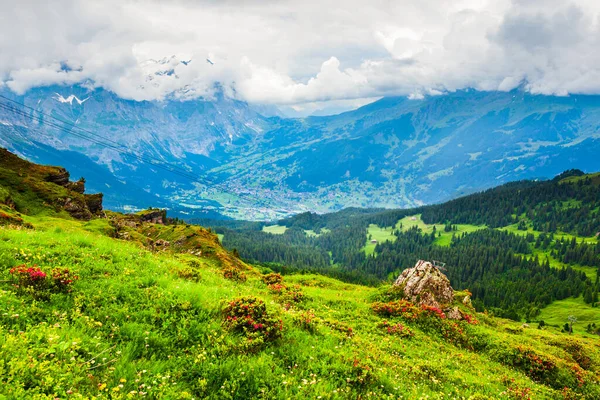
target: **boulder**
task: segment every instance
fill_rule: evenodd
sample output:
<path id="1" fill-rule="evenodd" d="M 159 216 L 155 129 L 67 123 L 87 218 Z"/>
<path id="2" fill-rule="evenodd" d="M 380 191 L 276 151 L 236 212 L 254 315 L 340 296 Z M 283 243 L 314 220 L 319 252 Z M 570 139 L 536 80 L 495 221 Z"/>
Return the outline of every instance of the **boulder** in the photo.
<path id="1" fill-rule="evenodd" d="M 462 320 L 464 318 L 462 312 L 459 308 L 455 306 L 444 310 L 444 312 L 448 319 L 458 320 Z"/>
<path id="2" fill-rule="evenodd" d="M 404 270 L 393 284 L 402 288 L 405 298 L 417 304 L 441 308 L 452 303 L 454 292 L 447 277 L 437 268 L 433 266 L 431 262 L 419 260 L 414 267 Z"/>

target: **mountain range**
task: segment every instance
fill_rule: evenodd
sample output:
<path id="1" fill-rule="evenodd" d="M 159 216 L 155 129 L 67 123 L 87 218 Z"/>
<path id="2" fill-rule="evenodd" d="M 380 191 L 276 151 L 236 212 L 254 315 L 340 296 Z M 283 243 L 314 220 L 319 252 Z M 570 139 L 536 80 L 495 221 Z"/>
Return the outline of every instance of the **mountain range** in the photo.
<path id="1" fill-rule="evenodd" d="M 36 162 L 66 166 L 75 176 L 87 176 L 89 190 L 104 192 L 106 207 L 118 210 L 136 210 L 152 205 L 169 208 L 172 215 L 187 218 L 207 218 L 224 217 L 261 220 L 276 219 L 306 211 L 328 212 L 347 207 L 410 207 L 439 202 L 514 180 L 551 177 L 567 169 L 578 168 L 586 172 L 600 170 L 600 161 L 596 156 L 600 148 L 600 96 L 573 95 L 566 97 L 532 95 L 521 89 L 505 92 L 460 91 L 417 99 L 386 97 L 355 110 L 336 115 L 301 118 L 286 118 L 273 107 L 250 105 L 216 87 L 212 97 L 185 100 L 173 96 L 161 101 L 133 101 L 120 98 L 110 91 L 85 85 L 34 88 L 22 96 L 0 88 L 0 145 Z"/>

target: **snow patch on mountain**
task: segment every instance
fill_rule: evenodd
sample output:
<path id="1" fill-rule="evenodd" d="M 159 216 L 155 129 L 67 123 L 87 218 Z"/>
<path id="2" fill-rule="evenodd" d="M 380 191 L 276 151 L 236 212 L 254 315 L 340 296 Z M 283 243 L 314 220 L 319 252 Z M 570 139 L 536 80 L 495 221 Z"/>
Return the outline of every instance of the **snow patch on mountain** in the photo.
<path id="1" fill-rule="evenodd" d="M 70 95 L 66 98 L 59 94 L 60 93 L 55 93 L 56 96 L 53 98 L 61 103 L 68 103 L 72 105 L 74 100 L 80 105 L 82 104 L 89 99 L 89 97 L 82 100 L 80 99 L 76 96 L 72 94 Z"/>

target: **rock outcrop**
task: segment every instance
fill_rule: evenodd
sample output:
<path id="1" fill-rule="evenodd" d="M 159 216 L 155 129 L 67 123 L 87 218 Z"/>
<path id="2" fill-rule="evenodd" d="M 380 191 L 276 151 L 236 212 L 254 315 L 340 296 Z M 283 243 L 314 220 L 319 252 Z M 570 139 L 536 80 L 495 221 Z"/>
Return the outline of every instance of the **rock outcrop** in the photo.
<path id="1" fill-rule="evenodd" d="M 70 183 L 69 178 L 70 180 L 70 175 L 68 171 L 64 168 L 60 167 L 54 167 L 48 174 L 46 177 L 46 181 L 65 187 Z"/>
<path id="2" fill-rule="evenodd" d="M 162 209 L 149 209 L 138 213 L 140 222 L 147 222 L 164 225 L 166 221 L 166 210 Z"/>
<path id="3" fill-rule="evenodd" d="M 405 299 L 421 306 L 435 307 L 443 311 L 447 318 L 457 320 L 461 320 L 465 318 L 463 313 L 454 298 L 454 291 L 447 277 L 437 268 L 430 262 L 419 260 L 413 268 L 405 269 L 393 285 L 401 288 Z M 472 308 L 469 295 L 457 301 L 467 308 Z"/>
<path id="4" fill-rule="evenodd" d="M 404 270 L 394 283 L 395 286 L 402 287 L 405 298 L 417 304 L 441 308 L 446 305 L 450 304 L 454 298 L 454 291 L 448 279 L 439 269 L 435 267 L 429 262 L 420 259 L 414 267 Z"/>

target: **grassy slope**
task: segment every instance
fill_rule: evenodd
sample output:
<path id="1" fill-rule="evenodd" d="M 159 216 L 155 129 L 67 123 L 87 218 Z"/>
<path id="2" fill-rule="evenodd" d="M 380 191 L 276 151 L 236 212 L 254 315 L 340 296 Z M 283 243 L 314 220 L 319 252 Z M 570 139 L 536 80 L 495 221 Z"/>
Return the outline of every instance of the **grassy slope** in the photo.
<path id="1" fill-rule="evenodd" d="M 271 225 L 273 226 L 264 226 L 262 230 L 263 230 L 263 232 L 274 234 L 283 234 L 288 228 L 285 226 L 275 225 Z"/>
<path id="2" fill-rule="evenodd" d="M 407 230 L 415 226 L 419 227 L 424 233 L 432 233 L 434 225 L 437 233 L 442 235 L 436 239 L 435 244 L 442 246 L 449 246 L 453 234 L 469 233 L 481 229 L 486 228 L 473 225 L 463 224 L 455 224 L 457 230 L 452 232 L 444 232 L 444 225 L 440 224 L 435 224 L 427 225 L 422 220 L 420 214 L 418 215 L 406 217 L 400 220 L 397 225 L 402 224 L 402 230 Z"/>
<path id="3" fill-rule="evenodd" d="M 457 231 L 451 232 L 444 232 L 444 225 L 438 224 L 427 225 L 422 220 L 420 214 L 412 216 L 408 216 L 398 221 L 395 227 L 399 228 L 402 224 L 402 230 L 405 231 L 415 226 L 419 228 L 425 233 L 432 233 L 434 225 L 436 230 L 441 236 L 436 239 L 435 244 L 442 246 L 449 246 L 453 234 L 468 233 L 484 228 L 475 225 L 461 224 L 456 225 Z M 395 241 L 397 237 L 393 236 L 393 227 L 380 227 L 374 224 L 370 224 L 367 235 L 367 239 L 364 250 L 367 255 L 373 254 L 376 244 L 372 243 L 368 239 L 369 235 L 378 242 Z"/>
<path id="4" fill-rule="evenodd" d="M 287 284 L 299 284 L 308 298 L 305 302 L 287 309 L 250 270 L 248 282 L 242 284 L 223 279 L 221 271 L 224 262 L 217 258 L 148 251 L 137 243 L 112 239 L 102 234 L 111 229 L 104 220 L 81 222 L 49 218 L 29 218 L 37 230 L 0 228 L 0 281 L 10 280 L 8 268 L 21 263 L 37 264 L 44 269 L 66 265 L 80 274 L 71 294 L 54 294 L 47 300 L 34 300 L 29 294 L 18 294 L 7 281 L 0 286 L 0 398 L 67 398 L 67 391 L 72 392 L 70 398 L 126 398 L 139 396 L 141 391 L 147 398 L 350 398 L 365 397 L 390 398 L 445 397 L 510 398 L 515 391 L 529 391 L 536 398 L 555 398 L 559 391 L 535 382 L 517 369 L 502 364 L 491 349 L 483 354 L 462 349 L 435 335 L 428 335 L 414 326 L 415 338 L 403 339 L 388 335 L 376 325 L 383 320 L 370 311 L 369 302 L 376 289 L 348 284 L 318 276 L 302 275 L 286 277 Z M 222 302 L 250 294 L 264 298 L 269 310 L 282 318 L 285 328 L 282 338 L 260 350 L 248 352 L 238 350 L 243 338 L 224 329 L 221 314 Z M 516 324 L 502 320 L 491 320 L 492 325 L 483 324 L 473 327 L 478 335 L 489 335 L 493 342 L 511 347 L 527 346 L 553 360 L 567 372 L 574 359 L 558 344 L 564 341 L 562 334 L 534 329 L 519 330 Z M 594 360 L 593 374 L 597 374 L 599 352 L 588 339 L 571 339 L 582 345 Z M 303 310 L 314 310 L 314 331 L 304 329 L 296 323 Z M 186 279 L 188 268 L 193 268 L 199 281 Z M 349 337 L 339 327 L 352 327 L 354 335 Z"/>
<path id="5" fill-rule="evenodd" d="M 584 303 L 582 296 L 575 298 L 569 298 L 564 300 L 556 301 L 543 309 L 541 314 L 538 318 L 545 321 L 546 323 L 561 327 L 568 321 L 568 316 L 572 315 L 576 317 L 578 322 L 573 328 L 581 333 L 589 323 L 600 324 L 600 311 L 597 307 L 593 308 L 589 305 Z"/>
<path id="6" fill-rule="evenodd" d="M 389 241 L 395 241 L 396 237 L 393 233 L 393 227 L 386 227 L 382 228 L 374 224 L 370 224 L 368 228 L 367 236 L 367 240 L 364 249 L 367 256 L 373 254 L 377 243 L 371 243 L 370 237 L 375 240 L 379 243 Z"/>

